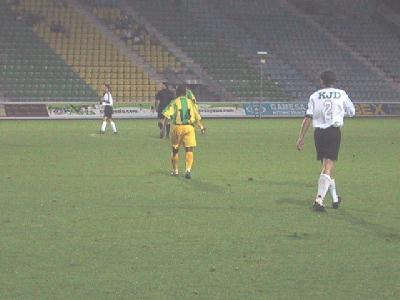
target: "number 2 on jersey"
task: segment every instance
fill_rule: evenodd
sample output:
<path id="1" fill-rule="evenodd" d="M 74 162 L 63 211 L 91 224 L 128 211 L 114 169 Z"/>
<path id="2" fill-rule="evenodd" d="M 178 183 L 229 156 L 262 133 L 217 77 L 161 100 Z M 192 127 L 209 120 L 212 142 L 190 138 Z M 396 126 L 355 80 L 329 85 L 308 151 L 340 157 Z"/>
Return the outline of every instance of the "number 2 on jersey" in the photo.
<path id="1" fill-rule="evenodd" d="M 324 101 L 324 115 L 325 123 L 329 123 L 332 119 L 333 118 L 332 105 L 333 107 L 332 102 L 331 100 L 328 100 Z"/>

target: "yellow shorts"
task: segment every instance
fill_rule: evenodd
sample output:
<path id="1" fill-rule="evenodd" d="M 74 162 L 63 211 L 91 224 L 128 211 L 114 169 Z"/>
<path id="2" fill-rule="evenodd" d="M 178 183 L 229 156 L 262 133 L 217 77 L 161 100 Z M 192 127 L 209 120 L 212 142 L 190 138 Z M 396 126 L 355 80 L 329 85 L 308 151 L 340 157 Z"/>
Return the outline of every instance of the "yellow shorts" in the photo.
<path id="1" fill-rule="evenodd" d="M 196 143 L 195 130 L 193 126 L 191 125 L 172 125 L 171 132 L 171 143 L 173 148 L 179 148 L 180 146 L 189 147 L 196 147 Z"/>

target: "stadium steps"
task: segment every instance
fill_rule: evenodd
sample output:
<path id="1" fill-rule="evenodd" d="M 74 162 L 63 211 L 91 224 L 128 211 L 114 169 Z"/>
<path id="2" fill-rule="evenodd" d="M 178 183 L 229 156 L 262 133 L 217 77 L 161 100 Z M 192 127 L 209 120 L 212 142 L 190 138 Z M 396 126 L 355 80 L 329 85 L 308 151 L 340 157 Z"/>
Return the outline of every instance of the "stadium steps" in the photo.
<path id="1" fill-rule="evenodd" d="M 244 56 L 247 61 L 259 70 L 260 66 L 260 58 L 257 54 L 258 51 L 267 50 L 268 54 L 266 58 L 266 63 L 262 65 L 265 76 L 270 77 L 272 81 L 277 83 L 292 98 L 301 101 L 307 99 L 315 87 L 299 73 L 280 59 L 268 48 L 266 44 L 261 41 L 254 39 L 245 29 L 238 26 L 234 20 L 225 16 L 221 12 L 225 11 L 225 4 L 223 1 L 193 0 L 188 3 L 188 9 L 197 21 L 206 30 L 216 35 L 228 45 Z"/>
<path id="2" fill-rule="evenodd" d="M 140 16 L 127 5 L 122 2 L 110 2 L 105 5 L 95 5 L 100 0 L 93 0 L 89 1 L 81 0 L 80 3 L 86 6 L 85 11 L 91 11 L 90 14 L 96 17 L 95 23 L 102 22 L 98 27 L 107 27 L 106 31 L 112 30 L 113 36 L 123 40 L 123 32 L 120 20 L 123 20 L 124 24 L 132 24 L 132 29 L 134 26 L 141 27 L 144 34 L 143 40 L 139 43 L 134 43 L 128 40 L 124 45 L 131 53 L 135 53 L 142 58 L 145 63 L 152 66 L 163 77 L 163 81 L 171 81 L 171 84 L 176 84 L 184 82 L 192 86 L 196 93 L 198 101 L 216 101 L 227 98 L 227 94 L 225 90 L 221 91 L 221 87 L 214 82 L 209 80 L 199 68 L 180 51 L 168 40 L 162 35 L 141 16 Z"/>
<path id="3" fill-rule="evenodd" d="M 158 73 L 163 73 L 166 68 L 168 67 L 175 71 L 181 71 L 181 64 L 177 59 L 177 58 L 170 53 L 159 44 L 157 40 L 150 36 L 145 28 L 123 9 L 116 6 L 102 6 L 100 7 L 91 7 L 91 12 L 116 35 L 121 39 L 125 41 L 125 43 L 130 50 L 136 53 L 143 58 L 145 62 L 152 65 L 156 69 Z M 128 35 L 130 31 L 136 33 L 138 40 L 134 40 L 135 35 L 130 36 Z"/>
<path id="4" fill-rule="evenodd" d="M 389 6 L 383 3 L 378 7 L 376 17 L 381 24 L 387 28 L 391 28 L 389 29 L 400 38 L 400 13 Z"/>
<path id="5" fill-rule="evenodd" d="M 139 55 L 135 52 L 130 49 L 126 44 L 122 42 L 120 38 L 116 35 L 105 25 L 92 13 L 90 7 L 86 5 L 81 5 L 81 1 L 73 0 L 67 0 L 85 19 L 99 30 L 105 38 L 117 48 L 118 48 L 120 52 L 128 57 L 136 67 L 140 69 L 145 73 L 147 73 L 151 80 L 158 83 L 164 82 L 165 78 L 160 74 L 157 71 L 152 65 L 148 63 Z M 112 1 L 110 2 L 105 2 L 105 5 L 109 5 L 110 3 L 114 5 Z M 95 1 L 101 1 L 103 0 L 92 0 Z"/>
<path id="6" fill-rule="evenodd" d="M 0 2 L 0 35 L 1 71 L 0 76 L 2 80 L 3 97 L 8 101 L 92 101 L 98 98 L 93 89 L 84 82 L 48 45 L 33 32 L 29 26 L 24 23 L 28 21 L 22 14 L 17 21 L 17 15 L 13 14 L 9 6 Z"/>
<path id="7" fill-rule="evenodd" d="M 313 10 L 311 11 L 305 7 L 298 4 L 304 3 L 298 0 L 293 3 L 313 21 L 320 25 L 336 38 L 350 51 L 356 55 L 362 62 L 368 66 L 370 70 L 378 74 L 383 79 L 391 84 L 394 80 L 399 79 L 400 69 L 400 59 L 398 55 L 400 47 L 400 35 L 396 34 L 389 30 L 378 21 L 377 14 L 377 6 L 375 1 L 364 1 L 363 9 L 359 9 L 357 5 L 341 0 L 334 0 L 327 6 L 320 2 L 313 3 Z M 398 91 L 399 95 L 394 97 L 398 99 L 400 95 L 400 89 L 395 83 L 392 88 Z M 331 14 L 332 8 L 339 13 L 335 14 Z M 354 9 L 350 5 L 355 5 Z"/>
<path id="8" fill-rule="evenodd" d="M 206 70 L 208 75 L 221 84 L 237 98 L 247 99 L 252 96 L 251 93 L 259 94 L 260 79 L 259 72 L 234 50 L 228 47 L 216 36 L 206 31 L 193 19 L 185 8 L 181 7 L 181 11 L 174 7 L 174 1 L 139 1 L 134 3 L 134 8 L 146 17 L 155 26 L 191 57 L 194 61 L 198 63 Z M 264 80 L 264 93 L 266 100 L 288 100 L 288 96 L 270 80 Z M 182 18 L 189 20 L 182 25 Z"/>
<path id="9" fill-rule="evenodd" d="M 58 54 L 90 85 L 98 91 L 98 96 L 102 95 L 104 82 L 110 82 L 116 100 L 125 102 L 148 101 L 153 98 L 157 87 L 155 82 L 150 79 L 149 75 L 133 63 L 131 59 L 106 38 L 104 37 L 102 32 L 66 1 L 62 2 L 49 0 L 43 0 L 31 1 L 25 0 L 20 2 L 15 11 L 24 11 L 42 15 L 45 19 L 34 27 L 34 31 L 48 43 L 54 50 Z M 56 32 L 51 28 L 54 24 L 60 24 L 66 33 Z"/>
<path id="10" fill-rule="evenodd" d="M 210 77 L 204 69 L 183 51 L 178 47 L 168 38 L 164 35 L 155 27 L 141 14 L 139 15 L 137 11 L 130 6 L 128 1 L 119 1 L 118 3 L 121 8 L 130 14 L 137 20 L 146 27 L 148 33 L 162 45 L 164 49 L 168 49 L 168 51 L 182 63 L 182 70 L 180 71 L 175 70 L 173 77 L 179 79 L 188 84 L 193 84 L 193 81 L 197 82 L 197 87 L 202 96 L 198 100 L 214 101 L 233 100 L 233 95 L 227 91 L 224 87 Z M 165 75 L 170 73 L 171 69 L 167 68 L 164 73 Z"/>
<path id="11" fill-rule="evenodd" d="M 337 86 L 346 90 L 355 101 L 386 101 L 393 99 L 394 87 L 378 73 L 373 71 L 364 62 L 357 58 L 343 45 L 338 45 L 336 40 L 317 24 L 301 14 L 284 0 L 254 0 L 250 6 L 246 0 L 238 0 L 234 1 L 224 0 L 226 7 L 224 14 L 236 19 L 237 23 L 248 31 L 255 38 L 264 42 L 268 48 L 315 86 L 318 86 L 318 76 L 321 71 L 331 69 L 337 73 L 338 80 Z M 378 82 L 385 88 L 377 90 L 374 86 Z"/>

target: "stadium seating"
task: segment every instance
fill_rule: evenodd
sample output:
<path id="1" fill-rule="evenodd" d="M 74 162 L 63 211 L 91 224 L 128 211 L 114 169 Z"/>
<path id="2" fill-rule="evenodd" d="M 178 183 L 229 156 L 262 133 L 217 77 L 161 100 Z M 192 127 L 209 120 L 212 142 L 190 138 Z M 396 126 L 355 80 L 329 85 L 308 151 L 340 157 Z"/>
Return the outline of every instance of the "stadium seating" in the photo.
<path id="1" fill-rule="evenodd" d="M 345 89 L 355 101 L 398 101 L 400 97 L 400 80 L 399 35 L 377 18 L 375 13 L 379 3 L 375 0 L 333 0 L 328 2 L 315 0 L 222 0 L 218 1 L 206 0 L 177 1 L 173 0 L 129 0 L 128 4 L 205 70 L 208 76 L 225 87 L 227 91 L 237 99 L 244 100 L 262 97 L 270 101 L 305 100 L 318 84 L 318 74 L 323 70 L 332 68 L 338 75 L 338 86 Z M 0 81 L 4 95 L 11 99 L 30 101 L 92 101 L 101 95 L 104 81 L 111 83 L 116 101 L 148 101 L 153 99 L 157 88 L 147 72 L 135 65 L 133 61 L 106 37 L 100 26 L 89 20 L 72 1 L 56 0 L 11 0 L 0 3 L 1 66 Z M 185 69 L 176 57 L 149 34 L 145 28 L 129 15 L 118 0 L 78 0 L 90 6 L 94 15 L 146 62 L 161 73 L 167 68 L 178 72 Z M 260 64 L 257 50 L 268 50 L 266 65 Z M 128 34 L 120 22 L 128 22 L 128 28 L 133 30 L 134 36 Z M 263 78 L 261 83 L 260 69 L 263 65 Z M 397 2 L 386 0 L 385 4 Z"/>
<path id="2" fill-rule="evenodd" d="M 240 26 L 248 31 L 250 35 L 264 43 L 271 52 L 276 54 L 286 63 L 302 74 L 309 82 L 313 82 L 316 87 L 318 83 L 317 78 L 319 73 L 325 69 L 332 69 L 338 74 L 338 86 L 347 90 L 353 99 L 360 101 L 391 101 L 399 99 L 399 93 L 390 83 L 357 58 L 349 51 L 340 46 L 323 32 L 311 24 L 308 20 L 284 5 L 284 1 L 262 0 L 253 0 L 251 6 L 246 0 L 226 0 L 220 2 L 224 3 L 224 9 L 219 12 L 231 18 Z"/>
<path id="3" fill-rule="evenodd" d="M 136 52 L 143 57 L 145 61 L 153 66 L 160 74 L 168 67 L 173 70 L 178 71 L 180 70 L 180 62 L 170 53 L 159 44 L 156 39 L 152 38 L 147 32 L 146 29 L 122 9 L 115 6 L 109 7 L 105 6 L 100 7 L 96 6 L 92 8 L 92 12 L 117 35 L 128 45 L 131 50 Z"/>
<path id="4" fill-rule="evenodd" d="M 0 38 L 1 68 L 0 78 L 2 82 L 3 96 L 10 101 L 85 101 L 97 99 L 96 93 L 57 55 L 53 52 L 45 42 L 36 36 L 29 27 L 29 22 L 28 15 L 15 15 L 11 12 L 9 7 L 3 3 L 0 3 Z"/>
<path id="5" fill-rule="evenodd" d="M 187 8 L 191 14 L 202 27 L 209 32 L 216 34 L 226 44 L 242 55 L 247 58 L 248 62 L 252 64 L 259 70 L 261 57 L 256 53 L 261 50 L 268 50 L 267 45 L 262 41 L 255 39 L 243 28 L 237 25 L 237 22 L 219 12 L 225 10 L 225 3 L 221 1 L 193 0 L 188 3 Z M 294 99 L 301 101 L 307 99 L 312 91 L 315 89 L 315 86 L 307 80 L 298 72 L 279 58 L 275 54 L 268 51 L 268 55 L 265 58 L 266 62 L 262 65 L 265 76 L 271 78 L 274 82 L 278 82 L 283 90 Z"/>
<path id="6" fill-rule="evenodd" d="M 400 13 L 400 2 L 397 0 L 382 0 L 383 3 L 394 10 L 398 13 Z"/>
<path id="7" fill-rule="evenodd" d="M 152 1 L 131 1 L 133 8 L 142 14 L 156 27 L 165 35 L 190 56 L 193 60 L 201 65 L 213 79 L 217 81 L 235 96 L 240 98 L 257 97 L 260 95 L 260 75 L 258 70 L 235 51 L 226 45 L 216 36 L 204 30 L 196 21 L 187 14 L 187 10 L 182 6 L 176 8 L 176 1 L 170 0 L 156 0 Z M 280 87 L 270 80 L 266 79 L 263 82 L 264 89 L 263 96 L 269 100 L 291 100 L 290 96 L 284 93 Z"/>
<path id="8" fill-rule="evenodd" d="M 17 12 L 29 12 L 40 15 L 44 17 L 43 21 L 34 26 L 34 31 L 48 43 L 54 50 L 58 54 L 90 85 L 97 90 L 99 97 L 102 93 L 104 82 L 109 82 L 113 89 L 114 97 L 119 101 L 148 101 L 153 98 L 157 87 L 155 83 L 149 78 L 148 74 L 133 64 L 131 60 L 119 51 L 117 47 L 107 40 L 97 28 L 87 20 L 65 1 L 44 0 L 30 1 L 20 1 L 14 10 Z"/>
<path id="9" fill-rule="evenodd" d="M 315 10 L 311 12 L 302 6 L 304 12 L 309 14 L 315 20 L 334 34 L 348 45 L 355 51 L 365 58 L 392 78 L 398 77 L 400 73 L 400 58 L 398 54 L 400 47 L 400 40 L 399 35 L 389 30 L 377 19 L 375 14 L 377 7 L 376 1 L 363 1 L 362 9 L 349 9 L 349 5 L 348 1 L 338 0 L 330 2 L 329 7 L 322 6 L 319 1 L 313 1 L 312 4 Z M 331 15 L 328 10 L 332 10 L 332 6 L 337 13 Z M 297 6 L 303 1 L 296 1 Z M 352 6 L 358 4 L 352 2 Z"/>

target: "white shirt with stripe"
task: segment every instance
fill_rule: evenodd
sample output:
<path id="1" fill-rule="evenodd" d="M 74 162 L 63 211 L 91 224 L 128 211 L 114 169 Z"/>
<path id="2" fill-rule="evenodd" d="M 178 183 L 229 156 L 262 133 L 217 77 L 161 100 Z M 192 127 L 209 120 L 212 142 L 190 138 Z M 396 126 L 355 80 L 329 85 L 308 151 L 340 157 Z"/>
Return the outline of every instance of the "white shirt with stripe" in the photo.
<path id="1" fill-rule="evenodd" d="M 113 104 L 113 98 L 110 92 L 108 92 L 104 94 L 103 100 L 102 104 L 105 106 L 111 106 L 112 108 Z"/>
<path id="2" fill-rule="evenodd" d="M 351 117 L 355 115 L 355 107 L 347 94 L 344 90 L 333 88 L 326 88 L 314 92 L 310 97 L 306 113 L 306 115 L 312 117 L 313 121 L 313 127 L 325 129 L 332 126 L 337 127 L 343 127 L 343 120 L 345 116 Z"/>

